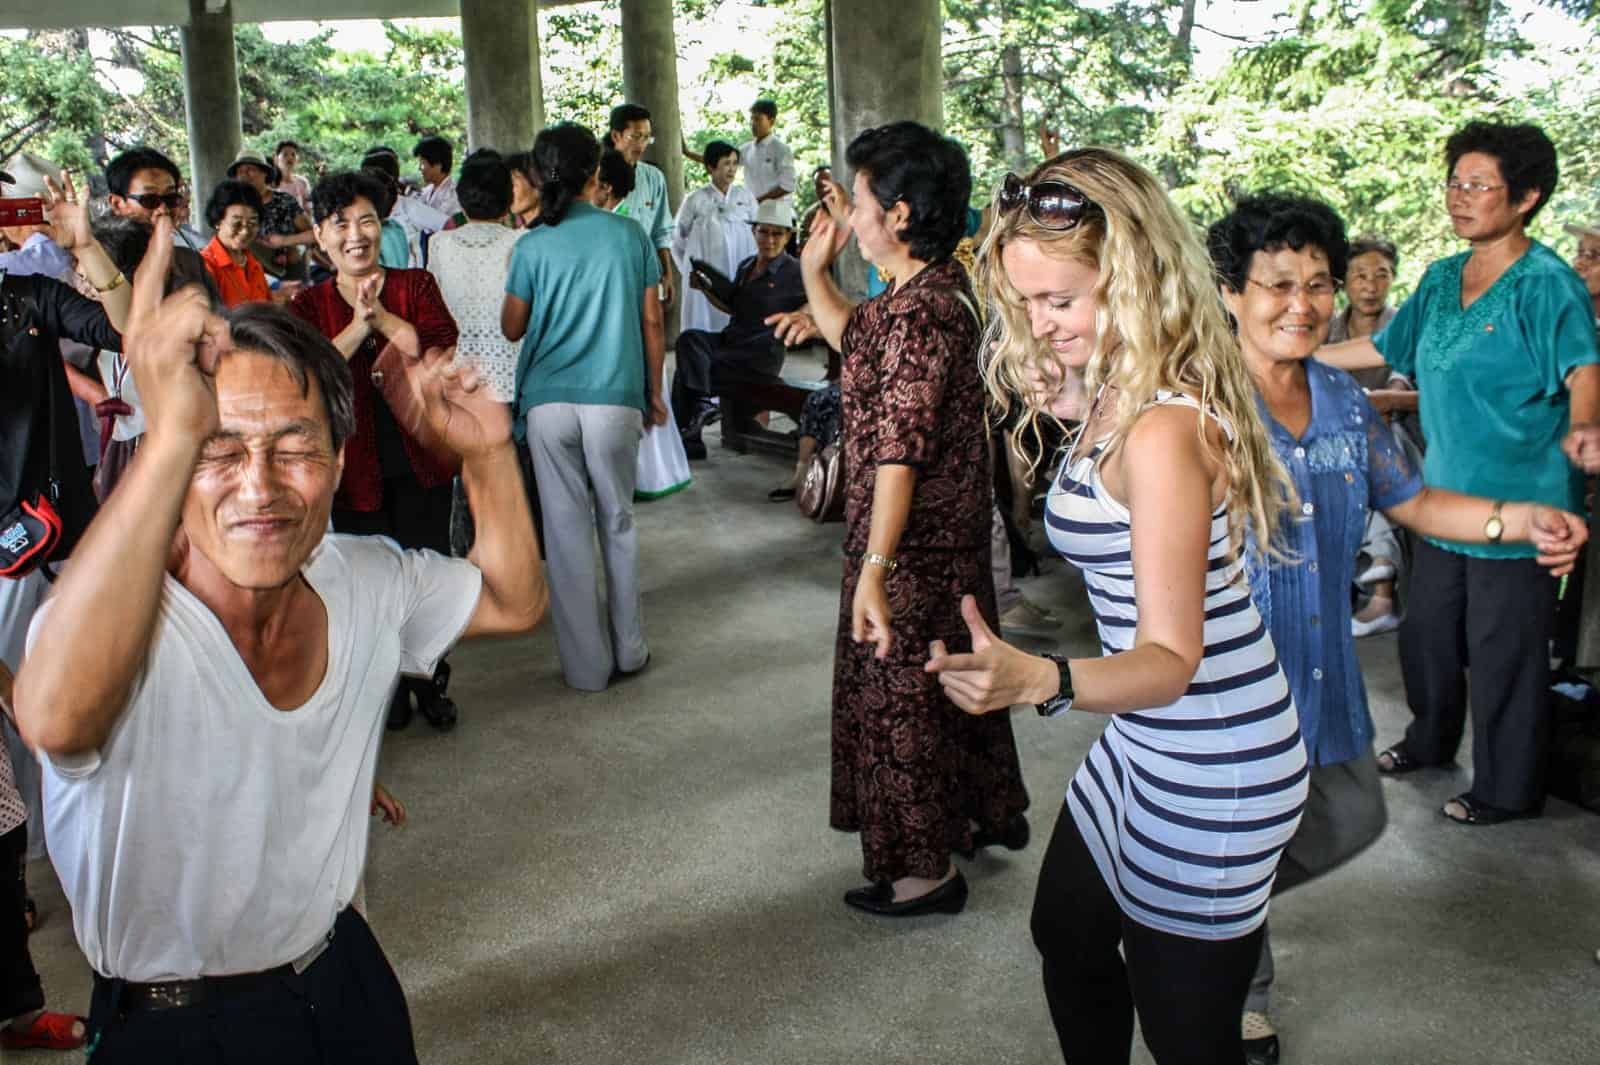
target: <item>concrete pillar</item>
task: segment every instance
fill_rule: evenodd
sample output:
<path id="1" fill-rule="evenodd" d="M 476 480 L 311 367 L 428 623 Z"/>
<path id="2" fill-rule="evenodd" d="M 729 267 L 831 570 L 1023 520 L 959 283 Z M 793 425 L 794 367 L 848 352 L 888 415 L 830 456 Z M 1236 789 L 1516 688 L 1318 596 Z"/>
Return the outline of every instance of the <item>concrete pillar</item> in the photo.
<path id="1" fill-rule="evenodd" d="M 229 0 L 189 0 L 189 22 L 180 29 L 187 134 L 190 148 L 191 223 L 204 231 L 207 227 L 203 207 L 215 185 L 226 177 L 226 168 L 240 152 L 242 143 L 241 110 L 231 7 Z"/>
<path id="2" fill-rule="evenodd" d="M 460 20 L 463 43 L 467 102 L 468 150 L 489 146 L 506 154 L 530 148 L 543 120 L 542 92 L 536 3 L 532 0 L 460 0 Z M 525 32 L 514 32 L 519 25 Z"/>
<path id="3" fill-rule="evenodd" d="M 624 91 L 627 101 L 644 107 L 651 112 L 655 143 L 645 154 L 645 160 L 659 167 L 665 173 L 670 206 L 675 213 L 683 197 L 683 168 L 672 0 L 621 0 Z"/>
<path id="4" fill-rule="evenodd" d="M 864 130 L 893 121 L 911 120 L 942 130 L 941 0 L 900 0 L 895 4 L 876 0 L 827 0 L 826 16 L 831 140 L 834 176 L 849 189 L 854 179 L 846 164 L 846 151 L 851 141 Z M 866 267 L 852 242 L 840 258 L 837 272 L 843 289 L 855 298 L 865 294 Z"/>

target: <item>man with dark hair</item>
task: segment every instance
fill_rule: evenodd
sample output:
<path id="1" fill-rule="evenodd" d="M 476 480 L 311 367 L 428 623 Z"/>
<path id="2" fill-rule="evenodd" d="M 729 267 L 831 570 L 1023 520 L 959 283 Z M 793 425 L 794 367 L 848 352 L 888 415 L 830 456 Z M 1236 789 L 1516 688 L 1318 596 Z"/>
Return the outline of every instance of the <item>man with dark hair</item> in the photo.
<path id="1" fill-rule="evenodd" d="M 167 291 L 188 285 L 199 285 L 205 289 L 214 307 L 221 306 L 217 291 L 198 249 L 182 238 L 176 224 L 178 209 L 187 204 L 187 194 L 181 189 L 182 179 L 176 163 L 160 152 L 150 147 L 136 147 L 118 155 L 106 165 L 105 176 L 109 191 L 108 201 L 113 214 L 133 219 L 150 228 L 160 216 L 172 217 L 175 222 L 172 239 L 176 245 L 167 282 Z"/>
<path id="2" fill-rule="evenodd" d="M 407 1065 L 417 1060 L 403 991 L 370 929 L 351 903 L 363 872 L 373 780 L 389 693 L 401 673 L 426 673 L 459 638 L 526 632 L 539 622 L 548 600 L 513 449 L 507 409 L 433 355 L 403 361 L 429 425 L 460 458 L 478 529 L 469 560 L 401 549 L 390 539 L 326 533 L 346 441 L 355 428 L 351 371 L 344 357 L 312 327 L 271 304 L 244 305 L 220 320 L 190 291 L 160 302 L 160 270 L 137 280 L 128 344 L 151 422 L 141 454 L 89 530 L 34 622 L 13 697 L 19 729 L 43 762 L 52 859 L 71 905 L 77 938 L 95 974 L 89 1026 L 95 1065 L 172 1061 L 178 1046 L 187 1065 L 250 1061 Z M 170 236 L 158 228 L 154 265 L 164 269 Z M 96 647 L 95 669 L 83 669 L 84 640 Z"/>
<path id="3" fill-rule="evenodd" d="M 632 217 L 644 230 L 656 250 L 660 265 L 659 293 L 664 307 L 670 307 L 674 300 L 671 251 L 673 222 L 664 175 L 660 169 L 642 159 L 644 152 L 654 141 L 650 111 L 635 104 L 625 103 L 614 108 L 610 115 L 609 142 L 635 171 L 635 185 L 616 212 Z"/>
<path id="4" fill-rule="evenodd" d="M 434 135 L 423 138 L 414 146 L 412 155 L 419 160 L 419 168 L 424 184 L 421 196 L 422 201 L 447 216 L 453 215 L 461 210 L 451 172 L 453 164 L 453 147 L 444 137 Z"/>
<path id="5" fill-rule="evenodd" d="M 793 205 L 792 196 L 798 186 L 793 151 L 773 133 L 778 112 L 775 102 L 769 99 L 760 99 L 753 104 L 749 112 L 752 140 L 745 143 L 739 150 L 747 187 L 759 203 L 775 199 Z"/>

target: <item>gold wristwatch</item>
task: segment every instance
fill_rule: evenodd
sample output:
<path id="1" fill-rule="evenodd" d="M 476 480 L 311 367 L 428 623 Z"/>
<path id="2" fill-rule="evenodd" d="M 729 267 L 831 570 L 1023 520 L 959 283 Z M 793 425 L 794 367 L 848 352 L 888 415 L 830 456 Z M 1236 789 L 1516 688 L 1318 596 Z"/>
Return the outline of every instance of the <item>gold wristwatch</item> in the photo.
<path id="1" fill-rule="evenodd" d="M 1498 544 L 1501 540 L 1504 533 L 1504 522 L 1500 514 L 1505 502 L 1497 500 L 1493 505 L 1491 513 L 1484 526 L 1484 531 L 1487 541 L 1492 544 Z"/>
<path id="2" fill-rule="evenodd" d="M 864 555 L 863 564 L 878 566 L 891 573 L 898 567 L 896 559 L 879 553 L 869 552 Z"/>

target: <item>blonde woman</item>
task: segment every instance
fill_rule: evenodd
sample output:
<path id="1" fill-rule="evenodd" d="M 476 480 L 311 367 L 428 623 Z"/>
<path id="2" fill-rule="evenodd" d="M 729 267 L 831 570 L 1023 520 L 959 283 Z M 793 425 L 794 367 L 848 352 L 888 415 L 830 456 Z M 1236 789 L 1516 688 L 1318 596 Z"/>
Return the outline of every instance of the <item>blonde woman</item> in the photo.
<path id="1" fill-rule="evenodd" d="M 935 643 L 928 666 L 957 705 L 977 714 L 1033 702 L 1046 717 L 1072 710 L 1110 716 L 1110 723 L 1074 778 L 1043 864 L 1031 923 L 1063 1056 L 1075 1064 L 1129 1062 L 1135 1004 L 1146 1043 L 1156 1063 L 1237 1064 L 1244 1059 L 1239 1019 L 1254 967 L 1279 855 L 1297 827 L 1307 791 L 1307 760 L 1288 686 L 1243 575 L 1242 546 L 1247 534 L 1268 543 L 1287 485 L 1255 410 L 1252 388 L 1216 293 L 1211 265 L 1195 231 L 1152 176 L 1117 152 L 1086 148 L 1058 156 L 1023 181 L 1009 175 L 998 199 L 1000 213 L 978 260 L 982 287 L 994 306 L 986 378 L 993 399 L 1003 408 L 1022 405 L 1023 440 L 1036 439 L 1041 417 L 1084 419 L 1050 492 L 1045 523 L 1054 546 L 1083 571 L 1105 655 L 1071 660 L 1023 653 L 998 639 L 965 599 L 974 652 L 952 656 Z"/>

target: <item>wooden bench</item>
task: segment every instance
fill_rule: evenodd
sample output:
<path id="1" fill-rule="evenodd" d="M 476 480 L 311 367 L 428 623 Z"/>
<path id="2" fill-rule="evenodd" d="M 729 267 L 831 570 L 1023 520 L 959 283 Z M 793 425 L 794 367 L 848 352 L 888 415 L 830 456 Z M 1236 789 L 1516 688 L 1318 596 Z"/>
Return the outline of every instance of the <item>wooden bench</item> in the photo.
<path id="1" fill-rule="evenodd" d="M 718 392 L 721 414 L 720 425 L 723 446 L 740 454 L 756 451 L 793 458 L 798 450 L 797 434 L 771 430 L 756 422 L 756 416 L 765 412 L 782 413 L 798 423 L 805 402 L 811 393 L 824 387 L 838 376 L 840 365 L 839 355 L 829 351 L 827 360 L 828 376 L 823 379 L 805 379 L 790 377 L 759 379 L 746 378 L 725 383 Z"/>

